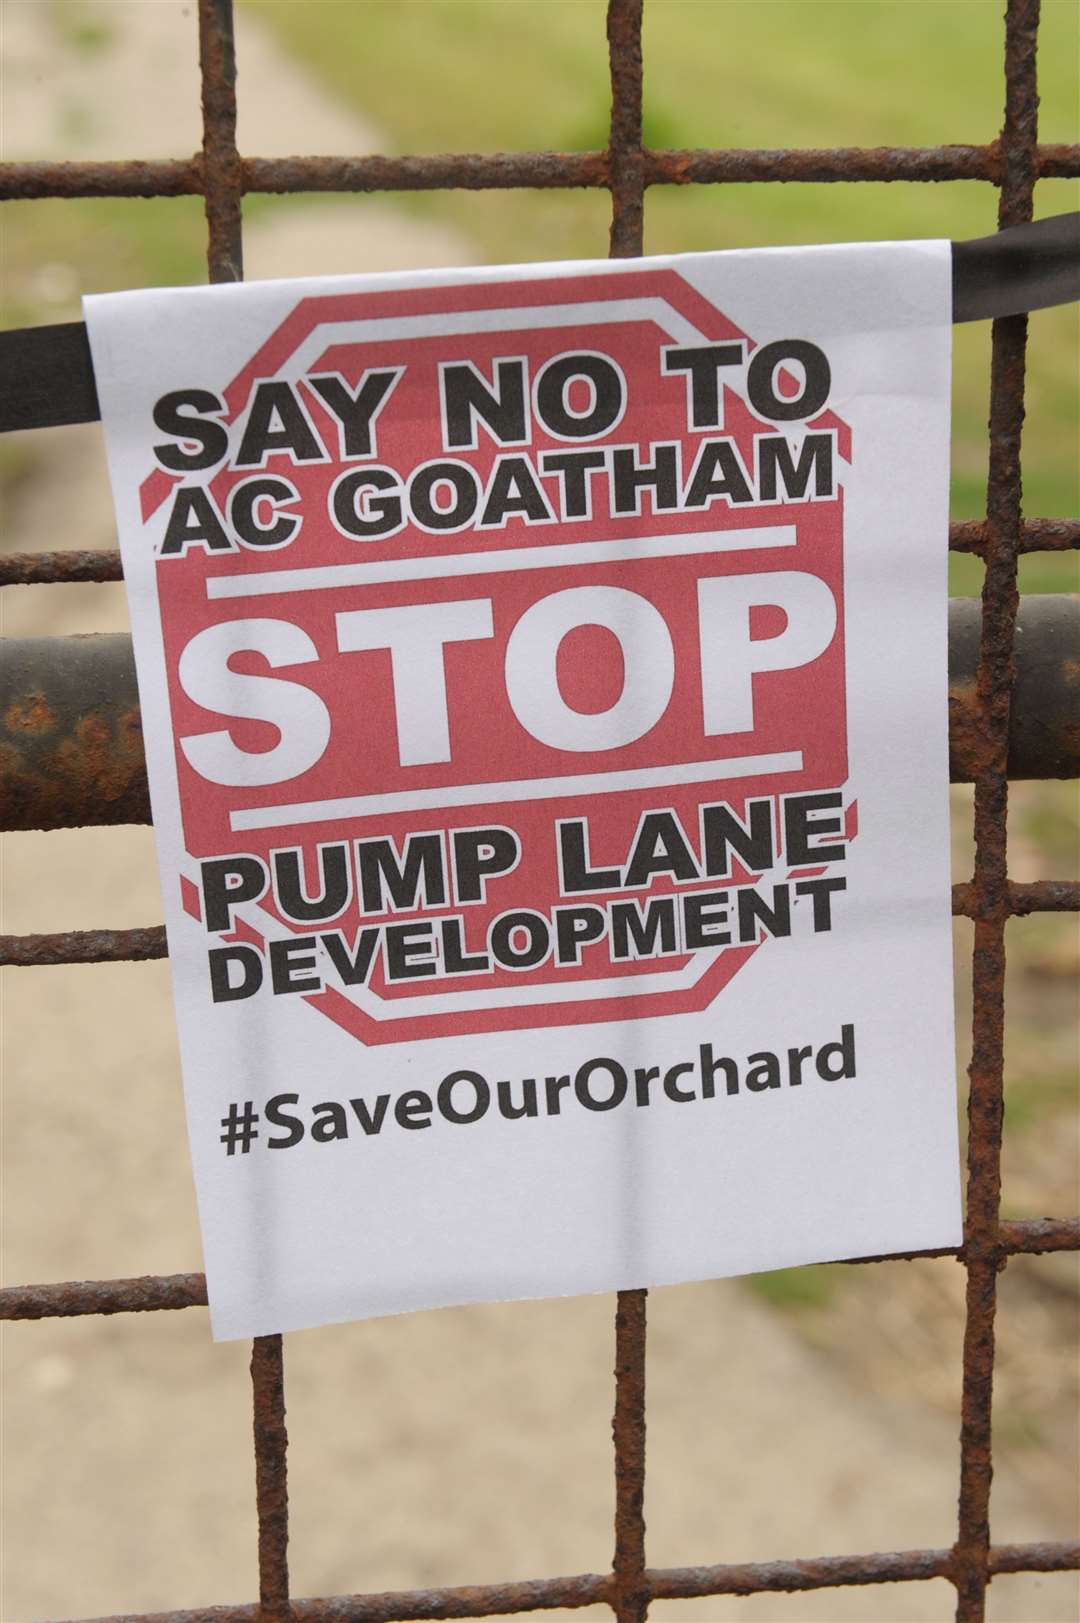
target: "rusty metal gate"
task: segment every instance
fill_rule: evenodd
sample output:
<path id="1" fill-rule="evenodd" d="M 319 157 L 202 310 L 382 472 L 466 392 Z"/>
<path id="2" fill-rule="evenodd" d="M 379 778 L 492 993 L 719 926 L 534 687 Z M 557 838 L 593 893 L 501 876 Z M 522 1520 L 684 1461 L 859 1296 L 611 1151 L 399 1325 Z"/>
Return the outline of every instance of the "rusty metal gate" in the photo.
<path id="1" fill-rule="evenodd" d="M 956 1255 L 967 1271 L 957 1533 L 952 1547 L 669 1569 L 645 1566 L 645 1291 L 623 1291 L 617 1301 L 614 1410 L 615 1548 L 609 1573 L 291 1602 L 287 1566 L 288 1518 L 282 1344 L 279 1335 L 255 1340 L 252 1361 L 259 1584 L 258 1604 L 167 1614 L 168 1619 L 324 1623 L 474 1617 L 607 1603 L 621 1623 L 641 1623 L 652 1601 L 946 1578 L 956 1587 L 960 1623 L 983 1619 L 988 1584 L 995 1575 L 1080 1568 L 1080 1545 L 1065 1543 L 990 1544 L 989 1523 L 996 1276 L 1012 1254 L 1080 1249 L 1080 1217 L 1000 1220 L 1005 934 L 1010 917 L 1080 908 L 1080 884 L 1065 882 L 1011 883 L 1006 860 L 1007 776 L 1075 776 L 1080 743 L 1060 662 L 1016 657 L 1018 556 L 1026 552 L 1080 547 L 1080 520 L 1023 520 L 1020 477 L 1027 321 L 1019 314 L 993 323 L 987 519 L 951 525 L 949 546 L 979 556 L 986 567 L 979 628 L 963 606 L 952 616 L 951 776 L 974 783 L 975 864 L 972 879 L 953 888 L 953 912 L 974 920 L 974 995 L 965 1240 Z M 642 144 L 642 0 L 609 0 L 607 24 L 612 98 L 610 145 L 605 152 L 266 159 L 238 155 L 231 0 L 198 0 L 204 138 L 202 152 L 187 160 L 0 164 L 0 196 L 20 198 L 204 196 L 211 281 L 241 276 L 241 199 L 250 193 L 590 187 L 607 189 L 612 197 L 611 255 L 641 253 L 646 187 L 685 183 L 980 180 L 999 187 L 999 228 L 1030 222 L 1037 178 L 1080 176 L 1080 145 L 1039 145 L 1037 135 L 1036 54 L 1040 0 L 1008 0 L 1004 45 L 1005 112 L 1001 137 L 984 146 L 801 150 L 646 150 Z M 5 829 L 148 821 L 149 815 L 130 652 L 125 638 L 98 638 L 80 651 L 46 639 L 13 648 L 15 690 L 30 696 L 46 683 L 72 730 L 65 775 L 47 769 L 15 721 L 2 772 Z M 20 1319 L 182 1309 L 207 1300 L 201 1274 L 13 1287 L 0 1293 L 2 1317 Z M 98 412 L 84 330 L 73 326 L 32 329 L 41 387 L 18 389 L 3 426 L 32 426 L 91 420 Z M 163 929 L 139 929 L 0 938 L 0 963 L 10 965 L 142 960 L 166 955 Z M 0 562 L 0 584 L 119 580 L 117 552 L 11 554 Z M 1026 647 L 1048 653 L 1070 611 L 1047 600 L 1023 609 Z M 89 682 L 101 735 L 88 738 L 74 720 Z M 106 778 L 86 771 L 91 749 L 100 764 L 103 743 L 110 763 Z"/>

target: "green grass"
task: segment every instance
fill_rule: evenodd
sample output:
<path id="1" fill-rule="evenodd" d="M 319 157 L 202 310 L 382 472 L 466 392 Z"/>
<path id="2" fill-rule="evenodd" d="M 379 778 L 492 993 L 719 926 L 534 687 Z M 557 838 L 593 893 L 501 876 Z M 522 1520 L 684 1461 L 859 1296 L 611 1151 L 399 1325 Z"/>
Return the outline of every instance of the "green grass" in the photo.
<path id="1" fill-rule="evenodd" d="M 999 129 L 1002 101 L 1000 8 L 996 0 L 814 0 L 648 0 L 645 31 L 645 136 L 647 144 L 670 146 L 914 145 L 986 141 Z M 358 6 L 322 0 L 242 0 L 345 101 L 382 126 L 390 152 L 605 147 L 609 104 L 603 0 L 369 0 Z M 980 235 L 995 229 L 996 191 L 980 183 L 655 187 L 646 207 L 646 251 L 661 252 L 820 241 Z M 1033 316 L 1025 455 L 1025 508 L 1031 514 L 1068 516 L 1080 510 L 1077 458 L 1077 376 L 1080 369 L 1080 320 L 1074 308 Z M 603 255 L 610 207 L 603 193 L 512 193 L 417 195 L 407 206 L 451 221 L 475 240 L 484 258 L 498 262 Z M 952 513 L 978 517 L 985 503 L 989 328 L 981 323 L 956 330 Z M 1080 106 L 1080 16 L 1070 0 L 1045 0 L 1041 40 L 1040 129 L 1043 140 L 1075 140 Z M 1080 583 L 1073 557 L 1044 555 L 1024 561 L 1021 584 L 1028 591 L 1075 590 Z M 1080 184 L 1048 181 L 1037 189 L 1038 214 L 1080 208 Z M 977 560 L 954 559 L 952 591 L 977 592 L 982 573 Z"/>

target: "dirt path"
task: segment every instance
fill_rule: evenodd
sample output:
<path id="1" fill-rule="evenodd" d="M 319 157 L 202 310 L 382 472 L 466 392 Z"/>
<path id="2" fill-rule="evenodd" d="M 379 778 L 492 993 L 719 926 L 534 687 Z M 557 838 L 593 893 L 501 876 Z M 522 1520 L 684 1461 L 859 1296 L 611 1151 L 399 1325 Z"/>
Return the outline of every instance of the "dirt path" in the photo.
<path id="1" fill-rule="evenodd" d="M 604 1569 L 611 1549 L 612 1300 L 607 1297 L 432 1313 L 291 1336 L 287 1344 L 293 1586 L 299 1596 Z M 247 1348 L 210 1343 L 204 1313 L 19 1325 L 7 1335 L 3 1622 L 248 1600 L 256 1592 Z M 957 1412 L 862 1389 L 740 1284 L 658 1290 L 651 1299 L 649 1561 L 659 1565 L 947 1544 L 953 1534 Z M 7 1281 L 107 1276 L 196 1269 L 200 1257 L 165 965 L 8 971 L 3 1005 Z M 6 156 L 176 155 L 198 144 L 191 6 L 162 0 L 74 8 L 6 0 Z M 157 922 L 160 905 L 149 830 L 110 829 L 8 837 L 4 842 L 4 930 L 21 931 Z M 469 261 L 467 241 L 367 199 L 354 210 L 299 204 L 255 223 L 246 236 L 249 273 L 271 275 Z M 379 135 L 330 101 L 240 12 L 241 148 L 258 152 L 377 150 Z M 5 545 L 18 548 L 114 544 L 99 428 L 36 435 L 47 456 L 12 505 Z M 923 1586 L 656 1606 L 657 1619 L 941 1620 L 952 1614 L 952 1591 L 940 1580 Z M 38 588 L 5 594 L 5 634 L 17 636 L 123 629 L 127 620 L 121 587 Z M 1018 1623 L 1067 1623 L 1078 1616 L 1073 1577 L 1002 1579 L 993 1589 L 993 1617 Z M 1068 1534 L 1006 1469 L 995 1492 L 995 1535 L 1005 1540 Z"/>

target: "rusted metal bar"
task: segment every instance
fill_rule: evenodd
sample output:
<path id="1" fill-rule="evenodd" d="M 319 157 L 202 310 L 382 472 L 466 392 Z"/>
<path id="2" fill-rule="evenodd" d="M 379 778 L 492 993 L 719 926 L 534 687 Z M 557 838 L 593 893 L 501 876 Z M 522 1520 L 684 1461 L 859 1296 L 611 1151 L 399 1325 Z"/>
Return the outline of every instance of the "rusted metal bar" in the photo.
<path id="1" fill-rule="evenodd" d="M 612 217 L 610 232 L 610 257 L 633 257 L 643 253 L 644 203 L 644 156 L 642 146 L 642 96 L 643 92 L 642 31 L 642 0 L 608 0 L 607 31 L 612 99 L 609 152 Z"/>
<path id="2" fill-rule="evenodd" d="M 1029 1544 L 1016 1544 L 992 1546 L 989 1553 L 989 1569 L 992 1574 L 1065 1571 L 1080 1569 L 1080 1543 L 1073 1541 L 1046 1541 Z"/>
<path id="3" fill-rule="evenodd" d="M 605 152 L 531 151 L 507 153 L 406 155 L 255 157 L 240 160 L 241 188 L 246 193 L 346 192 L 579 188 L 607 188 L 610 172 Z M 801 149 L 657 149 L 644 152 L 642 180 L 645 186 L 754 182 L 969 181 L 1000 183 L 1001 167 L 999 144 Z M 119 160 L 79 162 L 31 161 L 0 164 L 0 200 L 93 197 L 144 197 L 198 195 L 204 190 L 202 157 L 188 158 L 150 161 Z M 1049 143 L 1038 147 L 1035 157 L 1040 178 L 1073 178 L 1080 174 L 1080 143 Z"/>
<path id="4" fill-rule="evenodd" d="M 150 820 L 141 723 L 130 638 L 120 634 L 57 638 L 5 639 L 0 652 L 0 799 L 3 825 L 8 828 L 57 828 L 91 824 L 144 823 Z"/>
<path id="5" fill-rule="evenodd" d="M 650 1598 L 645 1576 L 645 1531 L 644 1508 L 646 1417 L 645 1400 L 646 1316 L 647 1293 L 644 1289 L 618 1292 L 616 1312 L 616 1390 L 613 1428 L 616 1497 L 612 1603 L 618 1623 L 645 1623 Z"/>
<path id="6" fill-rule="evenodd" d="M 0 556 L 0 586 L 117 582 L 124 579 L 119 549 L 87 550 L 72 550 L 12 553 Z"/>
<path id="7" fill-rule="evenodd" d="M 644 1499 L 646 1414 L 645 1409 L 646 1291 L 619 1291 L 615 1319 L 615 1405 L 612 1426 L 614 1448 L 615 1516 L 611 1603 L 618 1623 L 645 1623 L 650 1599 L 644 1583 L 645 1555 Z M 643 0 L 608 0 L 606 23 L 612 100 L 609 139 L 610 184 L 612 208 L 609 245 L 609 257 L 633 257 L 643 253 L 644 209 L 644 156 L 642 146 L 643 61 L 642 52 Z"/>
<path id="8" fill-rule="evenodd" d="M 0 829 L 58 828 L 90 824 L 146 823 L 150 818 L 139 707 L 130 639 L 122 633 L 63 638 L 7 639 L 0 643 Z M 1080 681 L 1080 596 L 1025 597 L 1020 610 L 1016 689 L 1007 758 L 1009 776 L 1043 778 L 1080 776 L 1080 726 L 1075 719 Z M 950 744 L 952 781 L 972 781 L 992 748 L 975 678 L 977 645 L 975 600 L 955 599 L 950 602 Z M 1038 891 L 1029 893 L 1041 909 Z M 963 910 L 975 916 L 969 900 Z"/>
<path id="9" fill-rule="evenodd" d="M 587 1574 L 574 1576 L 470 1586 L 390 1592 L 292 1601 L 293 1623 L 390 1623 L 394 1620 L 469 1619 L 555 1609 L 574 1609 L 609 1601 L 611 1577 Z M 86 1623 L 262 1623 L 262 1615 L 257 1605 L 237 1605 L 150 1614 L 130 1614 L 90 1620 Z"/>
<path id="10" fill-rule="evenodd" d="M 1005 1254 L 1037 1254 L 1080 1249 L 1080 1216 L 1069 1218 L 1050 1218 L 1004 1221 L 998 1225 L 998 1247 Z"/>
<path id="11" fill-rule="evenodd" d="M 656 1599 L 687 1599 L 719 1594 L 748 1595 L 765 1592 L 800 1592 L 823 1588 L 855 1586 L 878 1583 L 923 1581 L 947 1575 L 951 1552 L 939 1548 L 848 1556 L 825 1556 L 814 1559 L 786 1560 L 673 1569 L 649 1573 L 651 1596 Z"/>
<path id="12" fill-rule="evenodd" d="M 254 1339 L 251 1366 L 252 1377 L 261 1619 L 266 1623 L 286 1623 L 291 1618 L 287 1556 L 288 1536 L 287 1454 L 282 1337 L 277 1334 Z"/>
<path id="13" fill-rule="evenodd" d="M 242 168 L 236 145 L 236 73 L 232 0 L 198 0 L 199 52 L 203 125 L 202 182 L 208 231 L 207 258 L 210 282 L 228 282 L 242 279 L 241 201 L 243 190 Z"/>
<path id="14" fill-rule="evenodd" d="M 171 197 L 201 194 L 203 183 L 201 158 L 197 157 L 167 160 L 53 161 L 35 160 L 0 164 L 0 200 L 30 200 L 50 197 L 59 198 L 116 197 L 137 198 Z"/>
<path id="15" fill-rule="evenodd" d="M 0 936 L 0 967 L 41 967 L 47 965 L 156 960 L 167 956 L 166 934 L 163 925 L 119 930 L 103 929 L 41 934 Z"/>
<path id="16" fill-rule="evenodd" d="M 982 610 L 977 599 L 951 599 L 949 606 L 949 686 L 950 776 L 952 781 L 975 781 L 984 767 L 994 763 L 1000 744 L 994 725 L 1006 728 L 1007 771 L 1010 778 L 1080 776 L 1080 595 L 1026 595 L 1019 604 L 1015 645 L 1015 684 L 1006 710 L 987 712 L 977 679 Z"/>
<path id="17" fill-rule="evenodd" d="M 1001 171 L 1000 148 L 997 141 L 986 146 L 950 145 L 922 148 L 897 147 L 763 150 L 735 149 L 646 152 L 645 185 L 672 184 L 759 183 L 772 181 L 821 183 L 910 181 L 919 182 L 978 180 L 999 183 Z M 1080 162 L 1080 145 L 1068 144 L 1038 148 L 1039 173 L 1045 176 L 1074 175 Z"/>
<path id="18" fill-rule="evenodd" d="M 926 1549 L 851 1556 L 827 1556 L 812 1560 L 778 1561 L 654 1571 L 647 1575 L 653 1599 L 685 1599 L 725 1593 L 747 1595 L 764 1592 L 795 1592 L 821 1588 L 883 1583 L 921 1581 L 949 1575 L 952 1551 Z M 992 1551 L 994 1572 L 1072 1570 L 1080 1560 L 1080 1545 L 1064 1542 L 1002 1546 Z"/>
<path id="19" fill-rule="evenodd" d="M 1000 1223 L 994 1252 L 1000 1260 L 1015 1254 L 1037 1254 L 1080 1249 L 1080 1217 L 1017 1220 Z M 840 1267 L 902 1261 L 947 1259 L 952 1258 L 966 1262 L 966 1252 L 962 1245 L 958 1248 L 937 1248 L 837 1259 L 829 1265 Z"/>
<path id="20" fill-rule="evenodd" d="M 423 155 L 252 159 L 242 160 L 245 192 L 283 194 L 301 192 L 360 193 L 439 190 L 574 189 L 603 189 L 609 187 L 609 165 L 607 152 L 539 152 Z"/>
<path id="21" fill-rule="evenodd" d="M 124 1279 L 38 1284 L 10 1287 L 0 1290 L 0 1320 L 22 1320 L 172 1310 L 207 1305 L 205 1277 L 201 1272 L 166 1276 L 146 1276 Z"/>
<path id="22" fill-rule="evenodd" d="M 610 1578 L 595 1574 L 468 1587 L 403 1591 L 293 1601 L 294 1623 L 406 1623 L 410 1620 L 474 1618 L 553 1609 L 574 1609 L 610 1601 Z M 653 1569 L 644 1575 L 652 1599 L 691 1599 L 717 1594 L 793 1593 L 833 1587 L 926 1580 L 949 1575 L 950 1550 L 918 1550 L 718 1566 Z M 989 1554 L 993 1573 L 1074 1571 L 1080 1563 L 1080 1545 L 1063 1541 L 995 1546 Z M 96 1618 L 87 1623 L 258 1623 L 258 1608 L 251 1605 Z"/>
<path id="23" fill-rule="evenodd" d="M 72 550 L 9 553 L 0 557 L 0 586 L 13 585 L 116 582 L 124 578 L 118 549 L 94 550 Z M 1023 553 L 1080 549 L 1080 520 L 1038 518 L 1024 521 L 1018 550 Z M 981 556 L 985 545 L 985 520 L 956 521 L 949 526 L 949 550 Z"/>
<path id="24" fill-rule="evenodd" d="M 1038 912 L 1070 912 L 1080 910 L 1080 882 L 1048 880 L 1023 883 L 1009 882 L 1005 896 L 1003 917 L 1023 917 Z M 959 883 L 952 886 L 952 910 L 954 915 L 974 918 L 983 916 L 979 911 L 983 903 L 973 883 Z"/>
<path id="25" fill-rule="evenodd" d="M 131 1279 L 34 1284 L 0 1289 L 0 1320 L 22 1320 L 175 1309 L 206 1305 L 206 1288 L 203 1274 L 193 1273 L 169 1276 L 148 1276 Z M 995 1248 L 1000 1257 L 1080 1250 L 1080 1216 L 1065 1218 L 1048 1217 L 1001 1222 Z M 839 1261 L 836 1266 L 963 1256 L 962 1248 L 913 1251 Z"/>
<path id="26" fill-rule="evenodd" d="M 989 1577 L 989 1506 L 992 1475 L 992 1407 L 1004 1063 L 1005 916 L 1009 898 L 1006 849 L 1007 777 L 1018 599 L 1017 564 L 1021 517 L 1020 449 L 1023 418 L 1027 319 L 1014 314 L 994 322 L 992 337 L 990 440 L 981 649 L 976 681 L 980 757 L 974 795 L 976 921 L 973 966 L 973 1053 L 970 1067 L 967 1208 L 965 1224 L 965 1260 L 968 1271 L 964 1341 L 958 1527 L 952 1574 L 957 1590 L 957 1623 L 983 1623 Z M 1002 229 L 1031 219 L 1036 174 L 1037 84 L 1036 70 L 1039 0 L 1008 0 L 1005 41 L 1005 107 L 998 225 Z"/>
<path id="27" fill-rule="evenodd" d="M 1060 551 L 1080 548 L 1080 520 L 1060 518 L 1035 518 L 1022 521 L 1019 539 L 1018 551 L 1024 554 L 1039 551 Z M 949 550 L 980 555 L 984 552 L 987 532 L 985 519 L 952 522 L 949 527 Z"/>

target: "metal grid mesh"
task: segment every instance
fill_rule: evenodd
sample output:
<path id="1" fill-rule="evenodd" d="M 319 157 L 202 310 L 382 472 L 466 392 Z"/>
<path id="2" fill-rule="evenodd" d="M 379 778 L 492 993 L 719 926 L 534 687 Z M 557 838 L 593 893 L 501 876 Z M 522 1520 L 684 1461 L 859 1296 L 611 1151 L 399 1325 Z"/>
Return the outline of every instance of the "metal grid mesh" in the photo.
<path id="1" fill-rule="evenodd" d="M 1006 856 L 1007 758 L 1017 607 L 1017 560 L 1023 552 L 1080 546 L 1080 522 L 1022 519 L 1020 469 L 1027 321 L 1016 315 L 993 323 L 987 520 L 951 525 L 950 548 L 980 555 L 986 564 L 977 688 L 979 719 L 974 806 L 976 853 L 972 881 L 954 887 L 953 910 L 975 921 L 973 1055 L 970 1069 L 967 1218 L 959 1258 L 967 1269 L 958 1526 L 952 1548 L 656 1570 L 644 1562 L 646 1292 L 621 1292 L 617 1299 L 614 1421 L 615 1551 L 610 1573 L 298 1602 L 289 1600 L 285 1409 L 281 1336 L 256 1339 L 252 1359 L 259 1582 L 258 1605 L 166 1614 L 169 1619 L 359 1622 L 365 1620 L 464 1618 L 607 1603 L 621 1623 L 642 1623 L 651 1601 L 945 1578 L 955 1584 L 959 1623 L 983 1619 L 989 1581 L 997 1574 L 1080 1568 L 1080 1546 L 1064 1542 L 990 1546 L 991 1414 L 997 1274 L 1011 1254 L 1080 1249 L 1080 1219 L 999 1220 L 1002 1134 L 1005 930 L 1009 917 L 1080 907 L 1080 885 L 1051 881 L 1021 886 L 1009 881 Z M 1029 221 L 1036 179 L 1080 175 L 1080 145 L 1038 145 L 1035 61 L 1040 0 L 1008 0 L 1005 35 L 1005 118 L 1000 138 L 984 146 L 766 151 L 648 151 L 642 145 L 642 0 L 609 0 L 607 25 L 612 99 L 610 147 L 605 153 L 532 153 L 419 157 L 244 159 L 237 152 L 232 0 L 198 0 L 204 146 L 195 158 L 174 161 L 3 165 L 3 194 L 10 197 L 204 196 L 211 281 L 238 280 L 242 274 L 241 199 L 252 192 L 593 187 L 611 191 L 611 256 L 641 254 L 645 189 L 656 184 L 746 181 L 983 180 L 1000 187 L 999 228 Z M 15 1288 L 0 1293 L 0 1316 L 17 1319 L 178 1309 L 206 1303 L 205 1280 L 196 1274 Z M 162 957 L 166 951 L 163 930 L 76 932 L 4 941 L 5 963 L 57 963 Z M 9 557 L 4 582 L 119 579 L 118 554 L 72 553 Z"/>

